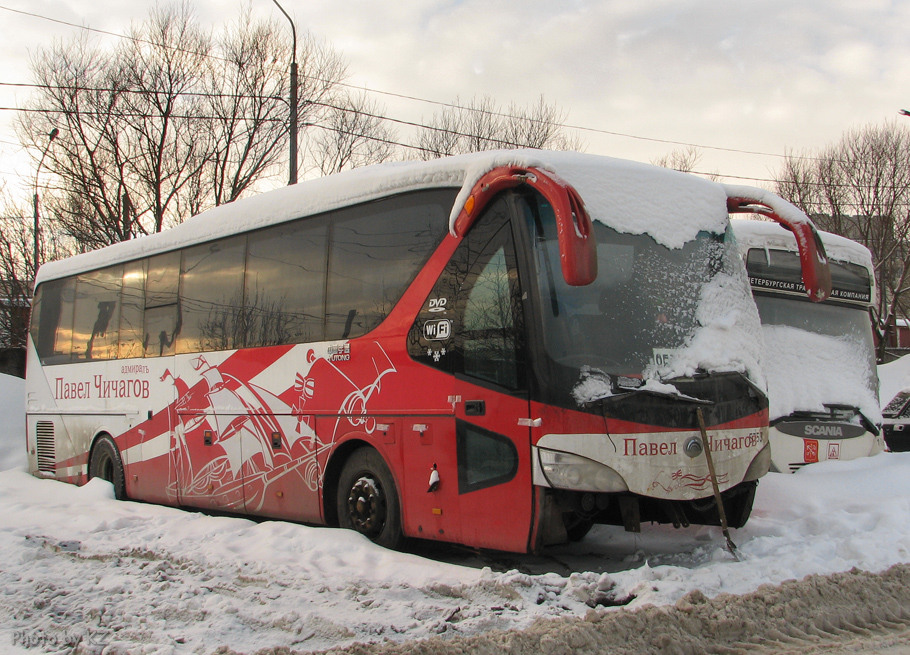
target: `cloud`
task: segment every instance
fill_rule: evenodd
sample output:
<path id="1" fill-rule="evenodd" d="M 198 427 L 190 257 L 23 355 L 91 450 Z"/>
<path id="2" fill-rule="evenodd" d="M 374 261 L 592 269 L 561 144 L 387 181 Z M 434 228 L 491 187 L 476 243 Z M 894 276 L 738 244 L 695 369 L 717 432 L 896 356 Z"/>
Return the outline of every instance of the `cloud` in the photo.
<path id="1" fill-rule="evenodd" d="M 533 103 L 540 95 L 567 111 L 572 123 L 643 137 L 773 152 L 823 146 L 857 123 L 873 123 L 895 116 L 898 108 L 909 104 L 910 43 L 905 34 L 910 20 L 910 3 L 881 0 L 768 0 L 764 2 L 720 3 L 713 0 L 658 0 L 642 3 L 614 0 L 525 1 L 485 0 L 404 0 L 394 3 L 319 1 L 285 5 L 302 33 L 305 29 L 322 38 L 347 57 L 352 84 L 445 102 L 489 94 L 502 105 Z M 148 13 L 152 0 L 129 4 L 109 0 L 56 2 L 42 0 L 28 10 L 121 33 Z M 74 30 L 24 16 L 4 15 L 8 40 L 0 62 L 4 81 L 28 81 L 27 61 L 10 53 L 50 44 L 53 37 L 70 35 Z M 582 134 L 590 151 L 647 161 L 675 147 L 645 140 Z M 774 158 L 709 154 L 705 159 L 730 174 L 766 176 Z M 389 113 L 407 120 L 429 119 L 438 106 L 377 95 Z M 200 19 L 216 26 L 232 11 L 230 3 L 200 0 L 195 3 Z M 285 18 L 269 3 L 258 3 L 254 12 L 283 22 Z M 5 128 L 0 139 L 15 140 Z"/>

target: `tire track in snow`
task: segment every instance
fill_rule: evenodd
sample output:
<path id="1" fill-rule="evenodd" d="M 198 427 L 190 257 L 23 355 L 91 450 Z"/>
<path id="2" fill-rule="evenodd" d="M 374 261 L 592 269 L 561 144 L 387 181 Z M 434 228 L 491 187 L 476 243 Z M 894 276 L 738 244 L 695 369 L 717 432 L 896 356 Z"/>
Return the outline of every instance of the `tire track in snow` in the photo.
<path id="1" fill-rule="evenodd" d="M 635 655 L 652 653 L 664 655 L 701 655 L 707 653 L 730 655 L 777 655 L 821 653 L 835 655 L 878 653 L 885 655 L 904 655 L 910 651 L 910 564 L 898 564 L 881 573 L 873 574 L 857 570 L 825 576 L 815 575 L 774 586 L 764 585 L 754 592 L 740 596 L 721 594 L 710 600 L 697 590 L 687 594 L 673 606 L 640 608 L 636 610 L 590 610 L 584 618 L 541 619 L 527 629 L 488 633 L 471 637 L 433 638 L 418 642 L 363 644 L 331 649 L 323 653 L 358 655 L 459 655 L 466 653 L 505 655 Z M 279 649 L 258 651 L 257 655 L 286 655 L 292 651 Z M 237 655 L 223 649 L 218 655 Z"/>

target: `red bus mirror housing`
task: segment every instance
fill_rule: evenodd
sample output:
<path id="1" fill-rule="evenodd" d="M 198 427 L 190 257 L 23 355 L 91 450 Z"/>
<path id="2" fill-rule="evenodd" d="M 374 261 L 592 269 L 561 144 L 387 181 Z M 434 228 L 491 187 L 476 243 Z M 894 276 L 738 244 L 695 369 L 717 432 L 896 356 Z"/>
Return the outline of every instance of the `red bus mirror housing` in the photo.
<path id="1" fill-rule="evenodd" d="M 514 166 L 500 166 L 489 171 L 476 182 L 453 224 L 453 231 L 458 236 L 463 236 L 492 198 L 502 190 L 526 184 L 538 191 L 551 205 L 555 214 L 562 272 L 566 283 L 573 286 L 583 286 L 595 281 L 597 274 L 597 253 L 592 221 L 578 192 L 570 185 L 555 174 L 535 168 L 525 168 Z"/>
<path id="2" fill-rule="evenodd" d="M 781 212 L 777 211 L 764 199 L 737 194 L 743 189 L 730 190 L 734 192 L 727 198 L 728 212 L 733 213 L 754 213 L 771 218 L 791 231 L 795 236 L 799 251 L 803 282 L 810 300 L 820 302 L 828 298 L 831 292 L 831 276 L 826 252 L 814 224 L 804 214 L 800 213 L 800 220 L 784 217 Z"/>

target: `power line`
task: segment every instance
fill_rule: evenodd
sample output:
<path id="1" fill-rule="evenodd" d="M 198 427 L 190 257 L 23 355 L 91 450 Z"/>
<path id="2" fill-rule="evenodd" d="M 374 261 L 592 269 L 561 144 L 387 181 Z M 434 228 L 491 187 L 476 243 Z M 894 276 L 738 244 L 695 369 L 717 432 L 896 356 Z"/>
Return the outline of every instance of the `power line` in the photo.
<path id="1" fill-rule="evenodd" d="M 556 122 L 553 124 L 563 128 L 585 132 L 664 144 L 748 155 L 781 158 L 787 157 L 782 154 L 710 145 L 644 136 L 592 127 Z M 53 18 L 39 14 L 15 9 L 0 5 L 0 9 L 76 28 L 159 47 L 164 47 L 179 52 L 225 61 L 229 60 L 207 52 L 202 52 L 170 46 L 138 37 L 112 32 Z M 466 111 L 484 111 L 495 116 L 514 119 L 522 118 L 508 113 L 467 107 L 455 103 L 438 101 L 401 93 L 372 89 L 341 82 L 334 82 L 340 86 L 370 93 Z M 324 83 L 329 81 L 304 73 L 302 77 Z M 525 119 L 533 121 L 537 119 Z"/>
<path id="2" fill-rule="evenodd" d="M 352 109 L 320 101 L 312 101 L 308 104 L 336 110 L 356 112 L 367 117 L 421 129 L 432 130 L 454 136 L 480 140 L 487 143 L 492 143 L 504 148 L 526 147 L 521 144 L 502 139 L 474 134 L 391 117 L 356 109 Z M 350 132 L 339 128 L 308 122 L 303 127 L 314 127 L 329 131 L 333 130 L 347 135 L 397 146 L 436 155 L 439 153 L 430 148 L 376 136 Z M 726 178 L 759 182 L 777 183 L 774 179 L 751 176 L 695 171 L 688 171 L 694 174 L 710 177 L 717 175 Z M 56 109 L 24 108 L 0 106 L 0 111 L 18 111 L 30 113 L 57 114 L 67 114 L 64 110 Z M 223 120 L 224 116 L 210 116 L 202 114 L 169 114 L 167 118 L 187 120 L 195 119 L 202 120 Z M 287 122 L 285 118 L 240 117 L 235 118 L 242 120 L 279 123 Z M 116 116 L 130 118 L 152 118 L 147 114 L 136 112 L 120 112 Z M 99 112 L 89 112 L 81 111 L 80 115 L 92 117 L 106 117 L 111 114 Z M 794 156 L 795 159 L 818 159 Z M 221 94 L 208 94 L 200 93 L 199 95 L 212 95 L 217 97 Z"/>
<path id="3" fill-rule="evenodd" d="M 123 93 L 149 95 L 150 91 L 146 89 L 115 88 L 107 87 L 94 87 L 62 84 L 56 85 L 33 83 L 0 82 L 0 87 L 10 87 L 66 91 L 101 93 Z M 286 102 L 285 97 L 274 95 L 260 95 L 236 93 L 222 93 L 191 91 L 180 91 L 173 95 L 209 98 L 244 99 L 281 101 Z"/>
<path id="4" fill-rule="evenodd" d="M 400 119 L 359 109 L 353 109 L 319 101 L 310 101 L 305 104 L 346 112 L 353 111 L 367 117 L 415 128 L 430 130 L 470 139 L 478 139 L 505 147 L 521 147 L 521 144 L 501 139 L 463 132 L 419 122 Z M 11 86 L 52 90 L 100 92 L 114 92 L 115 89 L 73 86 L 0 82 L 0 86 Z M 198 97 L 267 100 L 284 101 L 280 96 L 260 96 L 240 94 L 228 94 L 204 92 L 182 92 L 178 94 Z M 20 111 L 36 113 L 65 113 L 63 110 L 7 107 L 0 106 L 0 111 Z M 221 120 L 222 116 L 186 115 L 172 115 L 171 118 Z M 537 119 L 516 117 L 512 115 L 477 109 L 471 111 L 484 111 L 491 115 L 535 122 L 541 122 Z M 770 182 L 775 181 L 766 178 L 731 175 L 722 176 L 737 179 Z M 407 148 L 432 152 L 432 150 L 400 142 L 388 142 Z M 284 118 L 258 118 L 245 119 L 272 122 L 285 122 Z M 147 93 L 143 90 L 131 89 L 117 89 L 116 91 L 127 93 Z M 554 126 L 597 131 L 592 128 L 580 128 L 555 122 Z M 815 157 L 792 155 L 790 158 L 817 161 Z M 122 113 L 118 115 L 129 117 L 145 117 L 145 114 L 133 113 Z M 96 112 L 79 112 L 83 115 L 92 116 L 105 116 Z M 763 154 L 755 152 L 726 149 L 725 150 L 747 154 Z M 363 138 L 381 141 L 385 140 L 365 135 L 359 135 Z M 691 172 L 711 177 L 712 173 Z M 683 144 L 697 148 L 702 147 L 695 144 Z M 677 142 L 653 139 L 660 142 L 673 143 Z M 788 157 L 785 155 L 769 155 L 777 157 Z"/>

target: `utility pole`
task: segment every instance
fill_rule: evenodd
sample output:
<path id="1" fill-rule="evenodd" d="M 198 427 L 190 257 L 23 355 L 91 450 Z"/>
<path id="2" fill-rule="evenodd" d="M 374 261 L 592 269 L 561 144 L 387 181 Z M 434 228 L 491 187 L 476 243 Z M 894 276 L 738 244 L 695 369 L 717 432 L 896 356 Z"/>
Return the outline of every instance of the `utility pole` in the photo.
<path id="1" fill-rule="evenodd" d="M 53 141 L 59 135 L 59 128 L 53 128 L 49 134 L 49 140 L 43 151 L 36 170 L 33 201 L 34 235 L 34 251 L 33 256 L 35 277 L 37 273 L 40 262 L 40 235 L 39 212 L 39 203 L 38 180 L 41 167 Z"/>
<path id="2" fill-rule="evenodd" d="M 285 16 L 291 24 L 292 34 L 292 58 L 290 72 L 290 117 L 289 122 L 290 144 L 289 186 L 297 183 L 297 147 L 298 135 L 297 112 L 297 95 L 298 91 L 297 76 L 296 45 L 296 29 L 293 21 L 277 0 L 272 0 Z"/>

